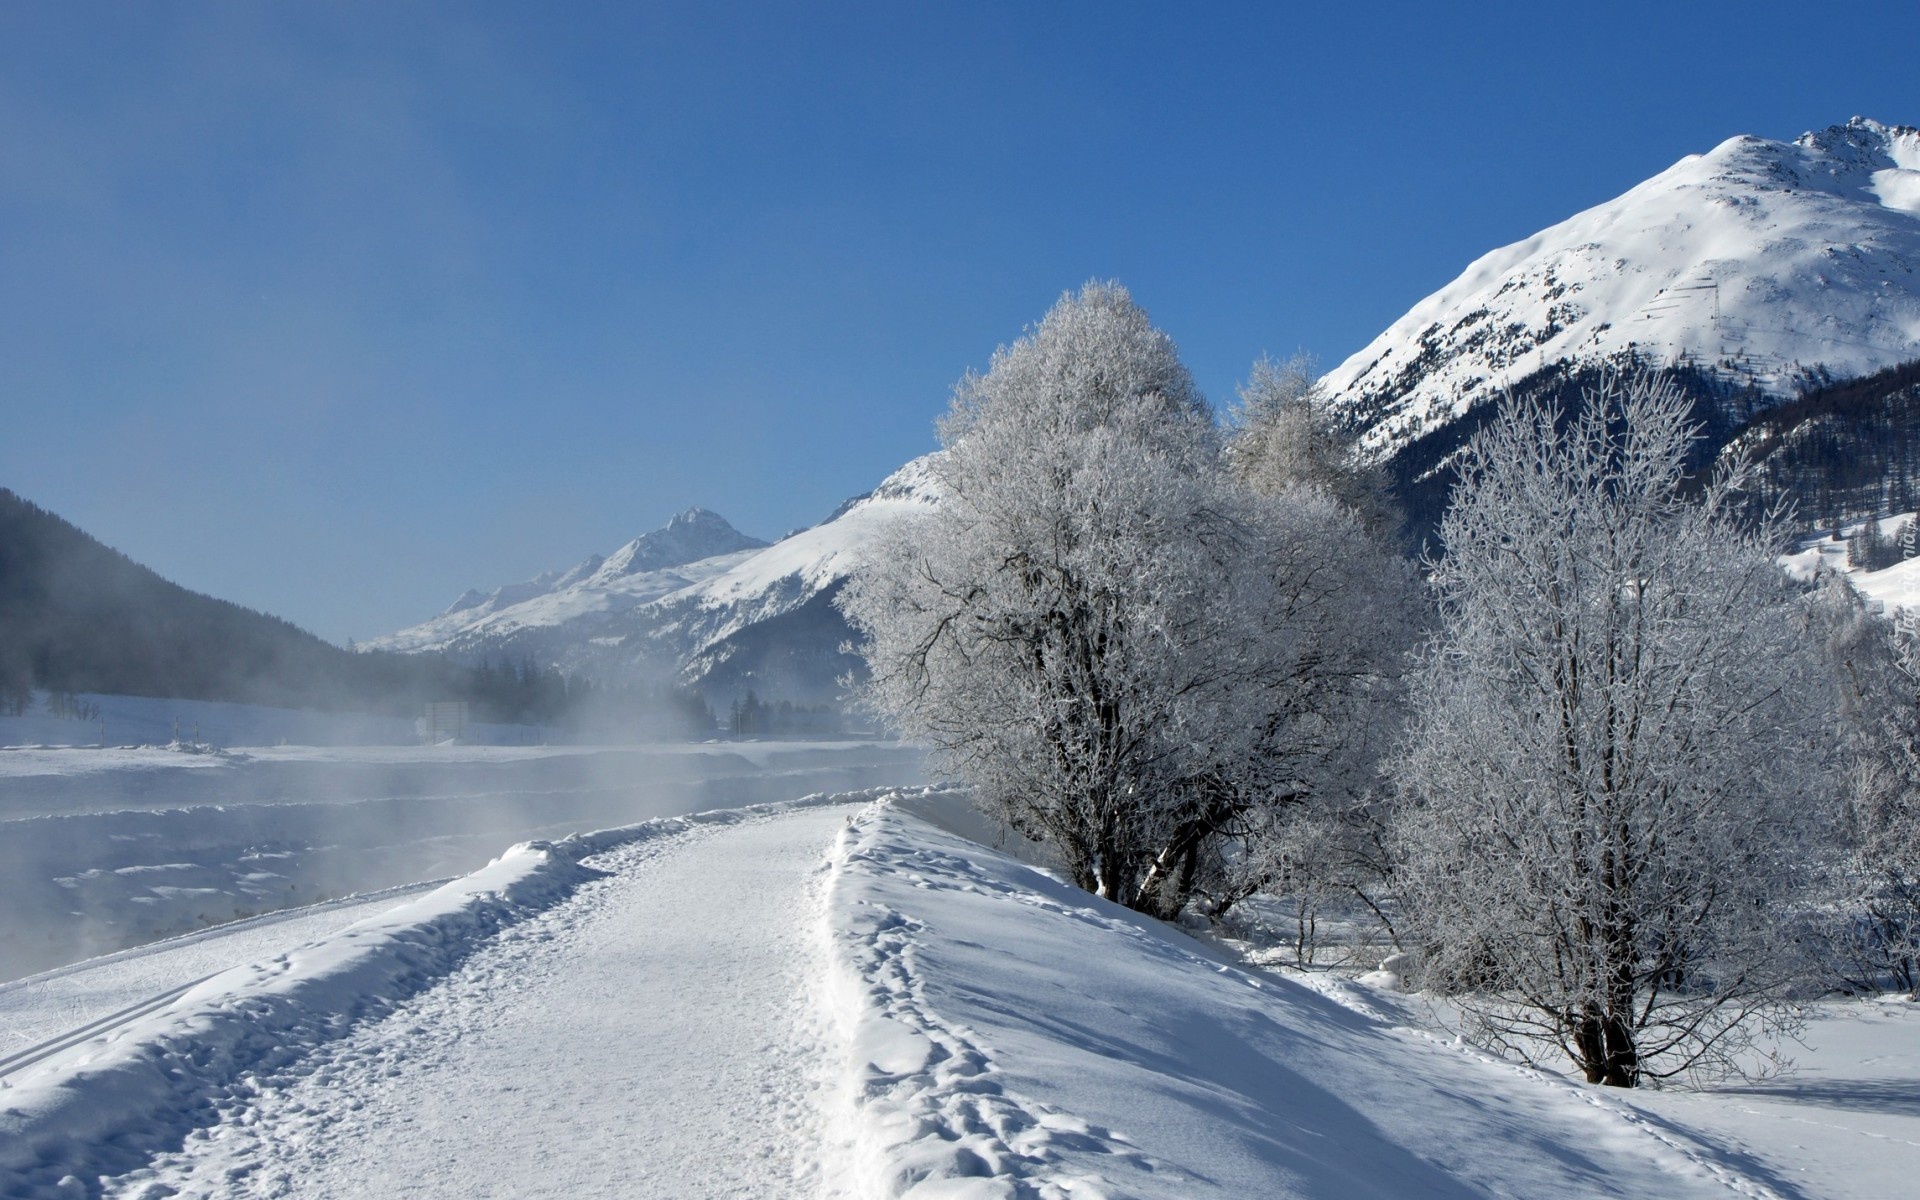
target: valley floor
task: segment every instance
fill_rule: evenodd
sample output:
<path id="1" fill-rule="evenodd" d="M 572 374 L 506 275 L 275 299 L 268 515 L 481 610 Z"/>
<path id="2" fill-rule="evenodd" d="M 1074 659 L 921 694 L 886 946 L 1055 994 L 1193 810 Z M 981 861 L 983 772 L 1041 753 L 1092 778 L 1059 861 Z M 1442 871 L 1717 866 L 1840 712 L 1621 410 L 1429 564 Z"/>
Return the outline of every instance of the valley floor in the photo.
<path id="1" fill-rule="evenodd" d="M 833 795 L 674 819 L 514 851 L 475 875 L 275 953 L 262 926 L 229 945 L 257 959 L 20 1069 L 0 1060 L 0 1196 L 509 1196 L 1114 1198 L 1307 1197 L 1774 1197 L 1801 1200 L 1896 1194 L 1920 1176 L 1920 1022 L 1911 1005 L 1836 1005 L 1813 1027 L 1802 1076 L 1760 1089 L 1620 1096 L 1490 1060 L 1418 1028 L 1405 998 L 1241 968 L 1201 942 L 1109 906 L 998 850 L 950 792 Z M 158 984 L 169 953 L 197 975 L 217 937 L 13 984 L 21 1012 L 27 990 L 118 968 Z"/>

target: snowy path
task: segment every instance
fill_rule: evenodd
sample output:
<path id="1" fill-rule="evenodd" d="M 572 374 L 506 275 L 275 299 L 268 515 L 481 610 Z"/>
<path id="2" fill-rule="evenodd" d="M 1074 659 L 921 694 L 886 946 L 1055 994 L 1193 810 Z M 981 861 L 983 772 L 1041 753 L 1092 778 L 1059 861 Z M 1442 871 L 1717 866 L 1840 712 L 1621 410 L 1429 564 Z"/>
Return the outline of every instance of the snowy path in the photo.
<path id="1" fill-rule="evenodd" d="M 109 1182 L 107 1196 L 460 1196 L 782 1197 L 815 1191 L 822 1131 L 816 1094 L 826 1061 L 808 988 L 820 973 L 816 940 L 822 860 L 850 808 L 803 809 L 631 844 L 588 861 L 611 876 L 583 885 L 571 900 L 500 933 L 442 982 L 272 1076 L 249 1081 L 219 1103 L 221 1119 L 145 1169 Z"/>

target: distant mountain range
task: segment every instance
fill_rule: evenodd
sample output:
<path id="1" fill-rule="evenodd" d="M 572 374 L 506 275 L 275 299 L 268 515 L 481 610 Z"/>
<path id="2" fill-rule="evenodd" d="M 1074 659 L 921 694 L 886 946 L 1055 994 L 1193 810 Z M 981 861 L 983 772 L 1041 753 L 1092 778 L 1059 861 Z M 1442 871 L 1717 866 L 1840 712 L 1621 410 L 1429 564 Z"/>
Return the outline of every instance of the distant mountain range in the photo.
<path id="1" fill-rule="evenodd" d="M 712 512 L 693 508 L 609 555 L 486 593 L 471 590 L 434 619 L 364 644 L 365 650 L 437 651 L 470 661 L 529 659 L 575 673 L 606 680 L 667 682 L 698 690 L 719 708 L 748 695 L 800 704 L 837 703 L 843 696 L 842 680 L 860 669 L 860 659 L 843 648 L 853 634 L 831 602 L 844 580 L 861 565 L 872 538 L 898 516 L 931 502 L 922 458 L 894 473 L 874 491 L 843 504 L 827 521 L 769 545 L 742 534 Z"/>
<path id="2" fill-rule="evenodd" d="M 454 602 L 441 616 L 456 621 L 432 622 L 416 628 L 422 646 L 444 639 L 445 634 L 500 612 L 558 592 L 588 591 L 606 597 L 643 597 L 656 590 L 659 580 L 648 579 L 668 569 L 739 552 L 764 548 L 767 543 L 738 532 L 721 516 L 701 508 L 692 508 L 672 518 L 666 526 L 632 540 L 609 556 L 592 555 L 564 573 L 549 572 L 523 583 L 503 585 L 486 594 L 471 589 Z M 395 649 L 416 649 L 420 646 L 398 644 L 411 630 L 380 641 Z"/>
<path id="3" fill-rule="evenodd" d="M 1920 506 L 1920 130 L 1858 118 L 1784 143 L 1742 136 L 1683 161 L 1618 197 L 1480 259 L 1326 376 L 1323 383 L 1371 457 L 1391 468 L 1418 533 L 1432 528 L 1451 478 L 1446 465 L 1506 394 L 1572 397 L 1599 372 L 1629 364 L 1664 367 L 1691 393 L 1706 431 L 1699 464 L 1737 448 L 1760 456 L 1770 495 L 1793 497 L 1810 527 Z M 935 501 L 924 459 L 917 459 L 818 525 L 768 545 L 695 508 L 614 551 L 527 581 L 464 594 L 437 617 L 365 644 L 357 657 L 274 619 L 177 588 L 10 493 L 0 492 L 0 680 L 31 678 L 43 687 L 317 704 L 401 705 L 399 698 L 527 679 L 527 664 L 613 685 L 696 689 L 719 711 L 742 699 L 835 704 L 860 664 L 833 598 L 887 526 Z"/>
<path id="4" fill-rule="evenodd" d="M 1451 479 L 1444 466 L 1506 393 L 1572 396 L 1599 371 L 1632 363 L 1665 367 L 1693 394 L 1708 432 L 1701 464 L 1737 443 L 1769 457 L 1769 487 L 1800 498 L 1809 523 L 1906 500 L 1908 478 L 1920 479 L 1920 376 L 1908 364 L 1920 359 L 1920 130 L 1858 118 L 1787 143 L 1740 136 L 1683 161 L 1617 198 L 1480 259 L 1325 377 L 1324 384 L 1371 456 L 1392 466 L 1418 533 L 1431 528 Z M 830 601 L 884 524 L 933 500 L 919 459 L 821 525 L 762 549 L 712 514 L 694 509 L 610 556 L 487 593 L 469 592 L 439 617 L 367 644 L 373 648 L 443 651 L 468 658 L 524 656 L 595 676 L 668 678 L 703 691 L 716 706 L 747 692 L 799 701 L 832 700 L 858 660 L 840 649 L 851 634 Z"/>

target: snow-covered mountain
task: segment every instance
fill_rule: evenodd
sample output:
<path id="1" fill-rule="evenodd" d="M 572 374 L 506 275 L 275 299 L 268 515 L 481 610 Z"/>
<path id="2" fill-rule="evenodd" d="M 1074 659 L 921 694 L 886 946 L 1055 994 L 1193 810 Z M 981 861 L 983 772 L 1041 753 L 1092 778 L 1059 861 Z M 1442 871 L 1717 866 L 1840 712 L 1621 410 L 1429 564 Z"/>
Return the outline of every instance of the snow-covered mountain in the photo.
<path id="1" fill-rule="evenodd" d="M 1786 143 L 1742 135 L 1680 162 L 1620 196 L 1482 258 L 1326 376 L 1327 389 L 1364 430 L 1363 445 L 1384 460 L 1547 368 L 1632 354 L 1661 363 L 1692 366 L 1762 398 L 1790 399 L 1812 383 L 1861 375 L 1920 357 L 1920 130 L 1857 118 Z"/>
<path id="2" fill-rule="evenodd" d="M 463 640 L 480 629 L 496 633 L 529 624 L 552 624 L 595 611 L 615 611 L 684 584 L 685 575 L 668 574 L 675 568 L 739 552 L 763 548 L 768 544 L 737 531 L 720 515 L 697 507 L 674 516 L 666 526 L 633 539 L 609 556 L 591 555 L 568 571 L 547 571 L 527 581 L 499 586 L 488 594 L 470 589 L 434 619 L 368 643 L 368 648 L 408 652 L 432 649 L 461 650 Z"/>
<path id="3" fill-rule="evenodd" d="M 829 520 L 768 545 L 740 534 L 714 513 L 693 509 L 606 557 L 593 556 L 564 574 L 551 573 L 483 595 L 470 591 L 437 618 L 365 644 L 365 648 L 413 652 L 435 650 L 470 659 L 527 658 L 612 682 L 673 681 L 702 686 L 717 704 L 753 688 L 762 697 L 812 703 L 835 695 L 838 680 L 853 664 L 838 649 L 850 633 L 830 601 L 840 585 L 864 560 L 865 548 L 891 521 L 929 501 L 925 458 L 896 471 L 879 488 L 842 506 Z"/>

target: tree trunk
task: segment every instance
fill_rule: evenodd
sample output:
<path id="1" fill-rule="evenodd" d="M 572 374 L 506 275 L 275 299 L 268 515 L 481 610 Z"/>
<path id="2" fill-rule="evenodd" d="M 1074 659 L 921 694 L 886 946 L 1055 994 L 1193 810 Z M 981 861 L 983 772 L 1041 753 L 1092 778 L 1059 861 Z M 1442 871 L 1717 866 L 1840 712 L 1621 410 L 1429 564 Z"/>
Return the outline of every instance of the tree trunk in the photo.
<path id="1" fill-rule="evenodd" d="M 1636 1042 L 1630 1022 L 1619 1013 L 1609 1014 L 1603 1024 L 1605 1051 L 1600 1081 L 1605 1086 L 1636 1087 L 1640 1076 Z"/>
<path id="2" fill-rule="evenodd" d="M 1591 1084 L 1602 1084 L 1605 1079 L 1604 1063 L 1606 1055 L 1602 1016 L 1591 1006 L 1586 1006 L 1573 1022 L 1573 1037 L 1579 1065 L 1583 1071 L 1586 1081 Z"/>

